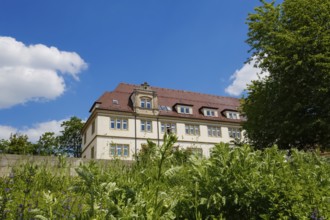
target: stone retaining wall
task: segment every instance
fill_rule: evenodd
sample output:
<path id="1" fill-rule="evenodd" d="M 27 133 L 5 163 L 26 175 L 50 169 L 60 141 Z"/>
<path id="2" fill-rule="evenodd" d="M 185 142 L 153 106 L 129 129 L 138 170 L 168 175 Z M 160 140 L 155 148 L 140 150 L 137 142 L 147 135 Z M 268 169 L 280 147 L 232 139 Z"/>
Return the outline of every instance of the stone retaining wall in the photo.
<path id="1" fill-rule="evenodd" d="M 91 161 L 91 159 L 79 158 L 68 158 L 56 156 L 44 156 L 26 155 L 4 154 L 0 154 L 0 177 L 6 176 L 11 173 L 13 167 L 23 165 L 27 163 L 40 165 L 44 165 L 48 167 L 54 168 L 54 172 L 57 168 L 61 168 L 61 172 L 67 172 L 71 175 L 76 175 L 75 168 L 82 164 L 87 163 Z M 97 163 L 103 165 L 113 163 L 113 160 L 93 160 Z M 126 164 L 130 164 L 130 162 L 126 161 L 121 161 Z"/>

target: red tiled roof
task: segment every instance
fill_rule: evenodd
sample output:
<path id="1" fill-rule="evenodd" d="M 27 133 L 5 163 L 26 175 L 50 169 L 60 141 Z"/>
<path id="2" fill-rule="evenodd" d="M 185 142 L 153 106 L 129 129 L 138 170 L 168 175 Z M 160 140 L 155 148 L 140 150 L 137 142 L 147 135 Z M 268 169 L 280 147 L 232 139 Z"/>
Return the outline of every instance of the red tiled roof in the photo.
<path id="1" fill-rule="evenodd" d="M 232 110 L 236 111 L 240 104 L 239 99 L 230 97 L 226 97 L 204 94 L 193 92 L 178 90 L 154 87 L 149 88 L 157 93 L 158 101 L 158 105 L 163 106 L 168 106 L 172 108 L 172 111 L 168 111 L 160 110 L 159 113 L 160 116 L 165 116 L 185 118 L 200 119 L 219 121 L 240 122 L 241 120 L 228 119 L 221 114 L 222 111 L 227 110 Z M 97 108 L 100 109 L 117 111 L 130 112 L 134 112 L 130 97 L 134 90 L 140 88 L 140 85 L 135 85 L 123 83 L 120 83 L 114 91 L 110 92 L 106 92 L 94 103 L 93 108 L 96 103 L 99 104 Z M 173 107 L 175 105 L 179 103 L 186 104 L 192 106 L 193 110 L 193 114 L 183 114 L 177 113 Z M 218 117 L 211 117 L 205 116 L 199 111 L 202 107 L 206 108 L 208 107 L 218 110 Z M 118 104 L 114 103 L 113 100 L 117 100 Z"/>

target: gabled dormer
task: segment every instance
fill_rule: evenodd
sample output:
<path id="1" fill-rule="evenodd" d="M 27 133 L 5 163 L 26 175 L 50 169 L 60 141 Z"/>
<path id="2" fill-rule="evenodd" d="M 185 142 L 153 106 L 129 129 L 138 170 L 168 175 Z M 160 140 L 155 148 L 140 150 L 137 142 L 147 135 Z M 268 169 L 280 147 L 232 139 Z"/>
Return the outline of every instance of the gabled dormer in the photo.
<path id="1" fill-rule="evenodd" d="M 157 115 L 159 114 L 157 93 L 153 90 L 151 88 L 149 84 L 145 82 L 146 83 L 141 84 L 138 88 L 134 89 L 134 90 L 131 96 L 131 100 L 133 104 L 133 108 L 136 113 L 140 114 L 153 115 Z"/>

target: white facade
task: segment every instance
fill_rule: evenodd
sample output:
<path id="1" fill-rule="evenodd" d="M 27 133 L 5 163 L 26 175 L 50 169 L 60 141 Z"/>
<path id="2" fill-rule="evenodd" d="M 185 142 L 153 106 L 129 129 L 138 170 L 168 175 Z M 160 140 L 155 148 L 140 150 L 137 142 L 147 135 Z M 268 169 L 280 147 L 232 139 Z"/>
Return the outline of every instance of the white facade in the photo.
<path id="1" fill-rule="evenodd" d="M 162 144 L 163 135 L 167 130 L 166 125 L 172 127 L 171 132 L 177 135 L 179 141 L 174 145 L 180 149 L 192 148 L 201 151 L 204 156 L 209 157 L 211 148 L 216 144 L 222 142 L 229 143 L 234 140 L 235 135 L 241 137 L 241 126 L 239 122 L 231 122 L 200 119 L 186 117 L 177 117 L 162 115 L 159 112 L 160 107 L 154 97 L 148 95 L 148 93 L 141 95 L 135 91 L 135 98 L 139 99 L 143 96 L 143 110 L 139 101 L 135 108 L 133 99 L 133 109 L 136 108 L 133 112 L 116 111 L 112 109 L 100 109 L 98 104 L 93 107 L 89 118 L 83 130 L 83 136 L 82 157 L 86 158 L 107 159 L 119 158 L 125 160 L 133 160 L 136 153 L 138 153 L 142 145 L 147 143 L 148 139 L 158 144 Z M 211 109 L 203 107 L 200 112 L 211 117 L 217 117 L 221 114 L 219 110 Z M 180 112 L 180 109 L 186 105 L 179 104 L 170 109 L 178 109 L 177 114 L 189 114 L 191 113 Z M 153 107 L 147 106 L 145 100 L 150 98 Z"/>

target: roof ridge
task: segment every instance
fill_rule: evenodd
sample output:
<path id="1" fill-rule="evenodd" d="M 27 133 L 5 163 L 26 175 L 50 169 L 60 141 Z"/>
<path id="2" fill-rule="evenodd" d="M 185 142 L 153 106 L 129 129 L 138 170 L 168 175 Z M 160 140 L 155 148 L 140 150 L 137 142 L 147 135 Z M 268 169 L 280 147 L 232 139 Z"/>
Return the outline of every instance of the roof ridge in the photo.
<path id="1" fill-rule="evenodd" d="M 231 99 L 236 100 L 240 98 L 238 98 L 228 96 L 224 96 L 212 94 L 210 94 L 199 92 L 184 90 L 176 89 L 166 88 L 154 86 L 149 86 L 153 89 L 165 90 L 170 91 L 174 91 L 178 92 L 189 93 L 203 95 L 220 98 Z M 140 85 L 123 82 L 120 82 L 118 86 L 117 87 L 122 84 L 123 85 L 138 87 Z M 165 96 L 163 97 L 167 97 L 169 96 Z M 189 100 L 188 98 L 187 100 Z"/>
<path id="2" fill-rule="evenodd" d="M 191 91 L 183 90 L 174 89 L 162 88 L 158 87 L 154 87 L 152 88 L 157 88 L 165 90 L 174 91 L 188 93 L 203 95 L 220 98 L 232 99 L 237 100 L 235 99 L 239 99 L 239 98 L 224 96 L 219 95 L 211 94 L 204 93 Z M 167 97 L 169 96 L 165 96 L 164 95 L 162 96 Z"/>

